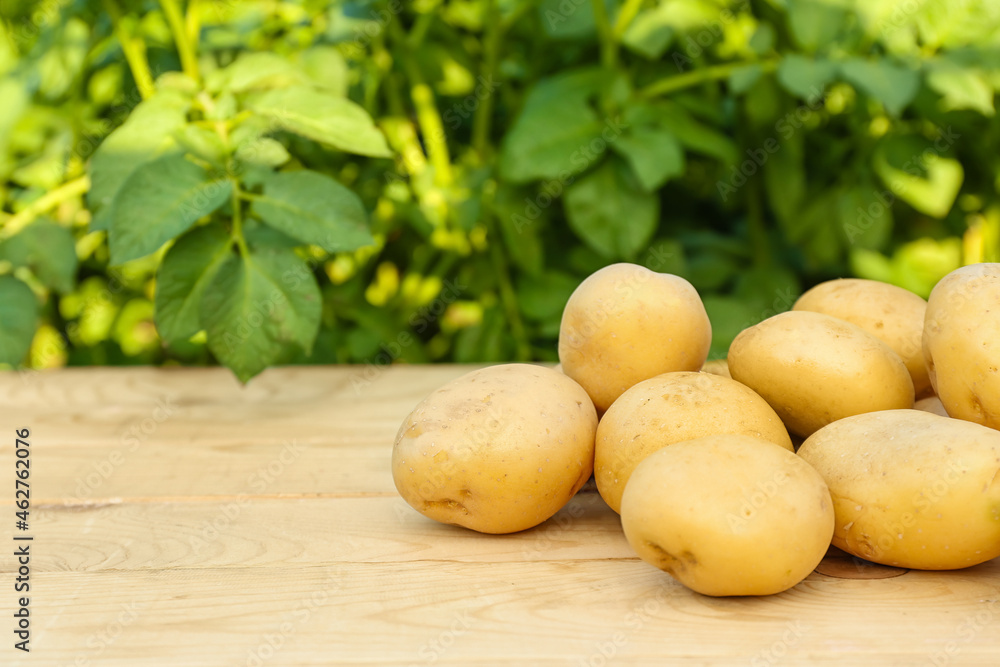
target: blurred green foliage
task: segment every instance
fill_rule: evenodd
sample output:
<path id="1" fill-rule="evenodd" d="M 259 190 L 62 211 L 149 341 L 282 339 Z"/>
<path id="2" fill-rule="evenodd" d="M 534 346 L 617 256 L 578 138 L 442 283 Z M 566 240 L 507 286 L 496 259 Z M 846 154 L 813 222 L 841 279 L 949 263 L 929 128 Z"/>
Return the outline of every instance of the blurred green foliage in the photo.
<path id="1" fill-rule="evenodd" d="M 854 275 L 893 282 L 925 296 L 940 277 L 963 263 L 1000 260 L 1000 128 L 993 103 L 1000 84 L 1000 5 L 990 0 L 448 0 L 317 2 L 0 0 L 0 364 L 40 367 L 97 364 L 227 364 L 244 380 L 276 363 L 365 363 L 553 359 L 562 306 L 582 277 L 611 262 L 631 261 L 688 278 L 702 294 L 714 325 L 713 357 L 722 356 L 738 330 L 790 306 L 805 287 L 833 276 Z"/>

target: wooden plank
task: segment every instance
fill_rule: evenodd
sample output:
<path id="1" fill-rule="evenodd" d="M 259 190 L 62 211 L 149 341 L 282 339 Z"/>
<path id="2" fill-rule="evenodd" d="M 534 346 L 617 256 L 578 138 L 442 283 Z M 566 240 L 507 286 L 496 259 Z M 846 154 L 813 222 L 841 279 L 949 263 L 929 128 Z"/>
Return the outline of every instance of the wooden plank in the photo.
<path id="1" fill-rule="evenodd" d="M 48 501 L 63 498 L 101 502 L 111 500 L 165 496 L 255 493 L 264 479 L 267 493 L 302 494 L 395 493 L 388 464 L 391 445 L 401 421 L 424 395 L 470 370 L 468 366 L 400 367 L 389 372 L 358 367 L 270 369 L 244 388 L 225 369 L 70 369 L 48 373 L 0 373 L 0 425 L 10 429 L 29 426 L 40 443 L 35 465 L 46 472 L 37 476 L 36 497 Z M 0 466 L 7 466 L 12 452 L 0 451 Z"/>
<path id="2" fill-rule="evenodd" d="M 551 520 L 531 530 L 504 536 L 485 535 L 435 522 L 416 513 L 399 497 L 298 499 L 245 496 L 226 499 L 192 499 L 161 503 L 118 503 L 84 506 L 73 505 L 37 506 L 31 515 L 36 540 L 45 547 L 33 561 L 33 571 L 42 572 L 208 568 L 327 565 L 338 562 L 398 562 L 418 560 L 480 562 L 525 562 L 545 560 L 579 560 L 635 558 L 623 537 L 618 516 L 594 493 L 581 494 Z"/>
<path id="3" fill-rule="evenodd" d="M 556 665 L 672 664 L 681 656 L 694 665 L 773 664 L 882 665 L 926 665 L 953 640 L 960 652 L 948 665 L 995 664 L 1000 635 L 998 592 L 985 575 L 993 566 L 947 574 L 912 572 L 894 579 L 855 581 L 813 575 L 792 591 L 765 598 L 705 598 L 689 591 L 641 561 L 600 561 L 497 563 L 415 562 L 411 563 L 348 563 L 332 566 L 225 569 L 175 569 L 39 574 L 35 613 L 36 639 L 30 659 L 14 659 L 16 665 L 95 665 L 118 667 L 141 665 L 302 665 L 523 664 Z"/>
<path id="4" fill-rule="evenodd" d="M 0 665 L 150 665 L 535 665 L 686 664 L 697 665 L 994 665 L 1000 649 L 1000 560 L 957 572 L 907 572 L 894 578 L 859 580 L 814 573 L 792 591 L 766 598 L 714 599 L 696 595 L 633 556 L 623 538 L 618 519 L 589 487 L 547 524 L 513 536 L 486 536 L 429 521 L 407 507 L 394 491 L 389 470 L 389 449 L 400 420 L 423 396 L 469 367 L 396 367 L 381 373 L 359 368 L 275 368 L 242 389 L 224 369 L 91 369 L 27 375 L 0 373 L 0 439 L 22 426 L 33 428 L 32 654 L 0 648 Z M 12 446 L 0 446 L 0 470 L 13 470 Z M 0 596 L 0 616 L 11 618 L 14 595 Z M 0 558 L 0 579 L 10 581 L 13 565 Z M 0 523 L 0 539 L 11 544 L 10 523 Z M 12 494 L 4 493 L 0 506 L 12 510 Z M 95 472 L 101 480 L 90 489 L 87 480 Z"/>

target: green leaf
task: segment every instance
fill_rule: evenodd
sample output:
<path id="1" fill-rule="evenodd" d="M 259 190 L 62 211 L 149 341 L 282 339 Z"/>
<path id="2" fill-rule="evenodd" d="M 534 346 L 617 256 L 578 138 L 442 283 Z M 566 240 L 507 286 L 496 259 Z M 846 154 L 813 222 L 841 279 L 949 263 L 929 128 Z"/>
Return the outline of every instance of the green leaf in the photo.
<path id="1" fill-rule="evenodd" d="M 105 138 L 95 152 L 89 164 L 91 186 L 86 197 L 95 217 L 90 226 L 91 230 L 107 229 L 111 219 L 110 207 L 117 192 L 135 169 L 174 146 L 173 133 L 185 123 L 188 101 L 179 93 L 170 91 L 160 93 L 135 107 L 125 123 Z"/>
<path id="2" fill-rule="evenodd" d="M 320 173 L 306 170 L 273 174 L 265 179 L 263 194 L 254 199 L 253 212 L 268 225 L 307 244 L 317 245 L 330 252 L 349 251 L 375 243 L 369 231 L 366 209 L 356 194 L 333 179 Z"/>
<path id="3" fill-rule="evenodd" d="M 228 152 L 225 145 L 219 135 L 215 132 L 193 124 L 187 124 L 175 131 L 174 137 L 180 146 L 190 153 L 204 160 L 220 165 L 225 164 Z"/>
<path id="4" fill-rule="evenodd" d="M 944 62 L 938 62 L 931 67 L 927 75 L 927 84 L 942 96 L 942 108 L 946 111 L 965 109 L 976 111 L 986 116 L 991 116 L 995 114 L 994 101 L 995 90 L 989 78 L 981 70 L 949 64 Z"/>
<path id="5" fill-rule="evenodd" d="M 654 194 L 646 193 L 631 183 L 626 170 L 614 160 L 607 160 L 602 165 L 572 184 L 567 190 L 565 197 L 566 213 L 570 227 L 589 247 L 606 257 L 631 259 L 648 244 L 657 227 L 659 220 L 659 201 Z"/>
<path id="6" fill-rule="evenodd" d="M 607 142 L 600 136 L 607 126 L 611 137 L 620 134 L 622 128 L 614 119 L 603 124 L 588 103 L 588 98 L 596 94 L 607 78 L 600 71 L 588 68 L 559 75 L 539 82 L 528 95 L 522 111 L 505 137 L 501 148 L 500 161 L 500 175 L 509 182 L 520 183 L 538 179 L 562 178 L 581 172 L 596 162 L 603 153 Z"/>
<path id="7" fill-rule="evenodd" d="M 556 40 L 579 39 L 594 36 L 596 26 L 592 2 L 575 2 L 563 0 L 541 0 L 538 10 L 541 22 L 546 34 L 551 38 Z M 606 12 L 612 14 L 614 10 L 614 4 L 605 0 Z"/>
<path id="8" fill-rule="evenodd" d="M 881 101 L 889 113 L 896 116 L 911 102 L 919 89 L 920 79 L 917 72 L 904 66 L 896 65 L 886 60 L 869 61 L 858 58 L 852 58 L 839 63 L 840 71 L 844 78 L 868 95 Z"/>
<path id="9" fill-rule="evenodd" d="M 536 276 L 523 276 L 517 282 L 518 303 L 523 313 L 530 319 L 543 322 L 553 320 L 558 321 L 570 296 L 579 284 L 579 280 L 571 275 L 557 271 L 547 271 Z"/>
<path id="10" fill-rule="evenodd" d="M 772 151 L 763 168 L 765 188 L 770 206 L 786 234 L 791 237 L 801 220 L 798 214 L 805 198 L 807 177 L 804 159 L 804 132 L 793 132 L 781 141 L 776 151 Z M 773 144 L 764 146 L 766 151 Z"/>
<path id="11" fill-rule="evenodd" d="M 28 354 L 35 332 L 39 308 L 38 301 L 29 287 L 12 276 L 0 276 L 0 363 L 18 366 Z"/>
<path id="12" fill-rule="evenodd" d="M 245 92 L 254 89 L 287 87 L 293 85 L 307 83 L 308 79 L 304 73 L 298 69 L 284 57 L 268 52 L 244 52 L 230 65 L 221 71 L 221 78 L 213 87 L 217 89 L 224 88 L 235 93 Z"/>
<path id="13" fill-rule="evenodd" d="M 624 116 L 627 125 L 653 125 L 667 129 L 677 138 L 684 147 L 707 156 L 714 157 L 727 164 L 734 163 L 738 157 L 738 149 L 735 143 L 726 135 L 696 120 L 688 111 L 673 102 L 662 102 L 651 104 L 646 103 L 634 104 L 626 109 Z"/>
<path id="14" fill-rule="evenodd" d="M 263 167 L 277 168 L 287 162 L 291 157 L 283 145 L 276 140 L 264 137 L 246 141 L 237 148 L 235 156 L 238 161 L 247 164 Z"/>
<path id="15" fill-rule="evenodd" d="M 298 347 L 310 353 L 319 330 L 322 306 L 319 288 L 308 266 L 293 251 L 285 249 L 250 251 L 248 256 L 231 255 L 222 265 L 201 300 L 200 319 L 208 334 L 208 347 L 220 362 L 230 368 L 244 384 L 264 369 L 289 355 Z"/>
<path id="16" fill-rule="evenodd" d="M 789 234 L 789 239 L 803 248 L 813 270 L 818 267 L 833 264 L 841 259 L 845 244 L 845 235 L 841 227 L 840 218 L 837 214 L 842 192 L 838 187 L 819 194 L 800 212 L 800 221 L 794 235 Z"/>
<path id="17" fill-rule="evenodd" d="M 848 245 L 871 250 L 880 250 L 886 246 L 891 236 L 893 224 L 892 207 L 893 194 L 888 190 L 881 190 L 867 180 L 864 184 L 853 187 L 843 194 L 839 202 L 839 210 L 842 227 Z"/>
<path id="18" fill-rule="evenodd" d="M 0 260 L 7 260 L 16 266 L 25 266 L 30 268 L 41 282 L 53 289 L 64 294 L 71 292 L 74 286 L 78 262 L 75 247 L 75 238 L 69 230 L 59 225 L 43 220 L 39 220 L 25 228 L 21 232 L 0 244 Z"/>
<path id="19" fill-rule="evenodd" d="M 789 26 L 796 42 L 805 50 L 813 53 L 821 47 L 836 43 L 836 39 L 846 18 L 846 12 L 841 8 L 818 0 L 794 0 L 790 5 L 788 13 Z"/>
<path id="20" fill-rule="evenodd" d="M 660 10 L 660 6 L 641 11 L 631 23 L 622 38 L 622 42 L 628 49 L 651 60 L 657 60 L 663 55 L 672 42 L 676 32 L 669 19 L 669 13 Z"/>
<path id="21" fill-rule="evenodd" d="M 185 341 L 203 328 L 200 321 L 200 305 L 204 294 L 220 267 L 231 255 L 232 240 L 222 225 L 213 223 L 193 230 L 181 237 L 166 254 L 157 274 L 155 302 L 155 322 L 161 338 L 169 344 Z"/>
<path id="22" fill-rule="evenodd" d="M 540 234 L 541 229 L 546 223 L 547 217 L 540 203 L 550 203 L 554 200 L 548 191 L 541 200 L 539 195 L 531 196 L 528 189 L 513 187 L 506 183 L 500 183 L 494 201 L 494 212 L 499 226 L 502 239 L 507 249 L 512 262 L 529 274 L 541 273 L 544 262 L 544 254 Z"/>
<path id="23" fill-rule="evenodd" d="M 391 153 L 382 134 L 364 109 L 349 100 L 305 87 L 294 87 L 270 91 L 258 97 L 251 105 L 255 111 L 273 120 L 278 127 L 305 137 L 350 153 L 375 157 L 392 157 Z"/>
<path id="24" fill-rule="evenodd" d="M 711 323 L 712 340 L 709 355 L 712 359 L 726 359 L 731 342 L 742 330 L 760 321 L 760 313 L 740 299 L 715 295 L 707 295 L 703 300 L 704 306 Z"/>
<path id="25" fill-rule="evenodd" d="M 168 241 L 185 232 L 200 218 L 213 212 L 229 199 L 232 191 L 232 182 L 227 179 L 211 180 L 205 169 L 176 154 L 166 156 L 140 166 L 127 180 L 115 198 L 113 216 L 109 238 L 112 266 L 154 253 Z"/>
<path id="26" fill-rule="evenodd" d="M 889 189 L 889 198 L 898 197 L 920 212 L 943 219 L 951 209 L 964 181 L 964 169 L 957 160 L 940 155 L 940 147 L 919 137 L 893 135 L 885 139 L 876 150 L 873 160 L 874 170 Z M 939 141 L 944 141 L 943 148 L 948 148 L 949 135 L 943 135 Z M 956 134 L 950 138 L 952 142 L 959 138 Z"/>
<path id="27" fill-rule="evenodd" d="M 346 61 L 341 53 L 335 47 L 326 45 L 317 45 L 303 52 L 300 58 L 300 67 L 311 79 L 314 84 L 326 89 L 332 94 L 342 97 L 347 95 L 350 82 L 350 72 Z"/>
<path id="28" fill-rule="evenodd" d="M 647 191 L 654 191 L 669 179 L 682 175 L 685 168 L 684 154 L 678 139 L 669 130 L 637 128 L 621 137 L 612 144 L 612 148 L 626 159 L 643 188 Z"/>
<path id="29" fill-rule="evenodd" d="M 739 95 L 749 90 L 760 78 L 763 72 L 762 68 L 756 64 L 750 64 L 736 68 L 730 75 L 729 80 L 729 85 L 733 94 Z"/>
<path id="30" fill-rule="evenodd" d="M 836 77 L 837 69 L 835 63 L 822 59 L 815 59 L 795 54 L 788 54 L 780 63 L 777 72 L 777 78 L 780 84 L 790 93 L 804 99 L 812 101 L 821 97 L 825 87 Z"/>

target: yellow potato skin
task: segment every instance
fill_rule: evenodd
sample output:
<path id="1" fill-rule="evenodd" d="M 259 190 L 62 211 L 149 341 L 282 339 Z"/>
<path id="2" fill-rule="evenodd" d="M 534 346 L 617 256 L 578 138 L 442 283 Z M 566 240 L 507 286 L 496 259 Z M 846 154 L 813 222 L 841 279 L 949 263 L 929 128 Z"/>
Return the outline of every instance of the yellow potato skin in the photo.
<path id="1" fill-rule="evenodd" d="M 635 467 L 650 454 L 669 445 L 710 435 L 730 433 L 746 435 L 767 440 L 791 451 L 792 443 L 783 423 L 767 402 L 747 387 L 733 380 L 703 372 L 677 372 L 664 374 L 637 384 L 629 389 L 612 405 L 598 424 L 594 472 L 599 493 L 613 510 L 620 512 L 622 494 Z"/>
<path id="2" fill-rule="evenodd" d="M 806 311 L 790 311 L 770 318 L 741 332 L 730 346 L 728 360 L 733 379 L 745 384 L 763 397 L 779 415 L 791 432 L 806 438 L 825 425 L 852 415 L 881 410 L 911 408 L 914 403 L 913 382 L 900 357 L 885 343 L 853 324 L 832 316 Z"/>
<path id="3" fill-rule="evenodd" d="M 831 491 L 836 517 L 833 544 L 853 555 L 889 566 L 931 570 L 954 569 L 975 565 L 1000 556 L 1000 433 L 985 427 L 916 410 L 894 410 L 854 416 L 825 427 L 806 440 L 798 454 L 822 475 Z"/>
<path id="4" fill-rule="evenodd" d="M 525 364 L 508 364 L 481 369 L 464 375 L 430 394 L 405 418 L 397 434 L 392 453 L 392 474 L 397 489 L 406 502 L 429 518 L 486 533 L 509 533 L 524 530 L 542 523 L 564 506 L 591 476 L 598 415 L 586 392 L 570 378 L 549 368 Z"/>
<path id="5" fill-rule="evenodd" d="M 575 380 L 588 392 L 599 412 L 603 413 L 626 389 L 643 380 L 671 371 L 698 371 L 706 360 L 711 341 L 711 324 L 700 298 L 689 282 L 675 275 L 657 273 L 636 264 L 618 263 L 601 269 L 584 280 L 569 298 L 562 317 L 558 345 L 559 357 L 564 373 Z"/>
<path id="6" fill-rule="evenodd" d="M 937 284 L 929 297 L 924 329 L 923 350 L 932 383 L 949 416 L 1000 429 L 1000 263 L 972 264 L 953 271 Z"/>
<path id="7" fill-rule="evenodd" d="M 624 492 L 621 516 L 626 539 L 642 560 L 668 572 L 683 585 L 709 596 L 768 595 L 787 590 L 809 575 L 826 554 L 835 523 L 830 494 L 821 476 L 799 457 L 778 445 L 747 436 L 728 434 L 681 442 L 655 452 L 638 465 Z"/>
<path id="8" fill-rule="evenodd" d="M 839 279 L 825 282 L 815 286 L 800 297 L 791 309 L 822 313 L 851 322 L 887 344 L 904 362 L 913 382 L 916 396 L 920 397 L 929 393 L 931 386 L 923 354 L 922 339 L 927 303 L 923 298 L 901 287 L 873 280 L 855 279 Z"/>

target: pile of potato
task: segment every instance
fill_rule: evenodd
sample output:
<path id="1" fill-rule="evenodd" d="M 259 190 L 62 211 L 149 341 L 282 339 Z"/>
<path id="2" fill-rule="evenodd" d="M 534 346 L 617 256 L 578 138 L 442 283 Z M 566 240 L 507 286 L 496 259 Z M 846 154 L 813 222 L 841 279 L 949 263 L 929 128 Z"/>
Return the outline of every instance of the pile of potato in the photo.
<path id="1" fill-rule="evenodd" d="M 600 269 L 581 283 L 564 308 L 559 341 L 561 370 L 526 364 L 499 365 L 468 373 L 430 394 L 403 422 L 393 448 L 392 469 L 396 487 L 408 504 L 432 519 L 487 533 L 509 533 L 535 527 L 561 509 L 593 474 L 601 497 L 619 514 L 626 539 L 639 556 L 696 591 L 710 595 L 760 595 L 776 593 L 796 585 L 818 565 L 831 543 L 860 558 L 892 566 L 935 570 L 968 567 L 1000 556 L 1000 431 L 1000 264 L 976 264 L 952 272 L 935 287 L 928 301 L 901 288 L 868 280 L 834 280 L 809 290 L 787 311 L 746 329 L 733 342 L 727 359 L 706 363 L 712 328 L 698 294 L 686 280 L 627 263 Z"/>

